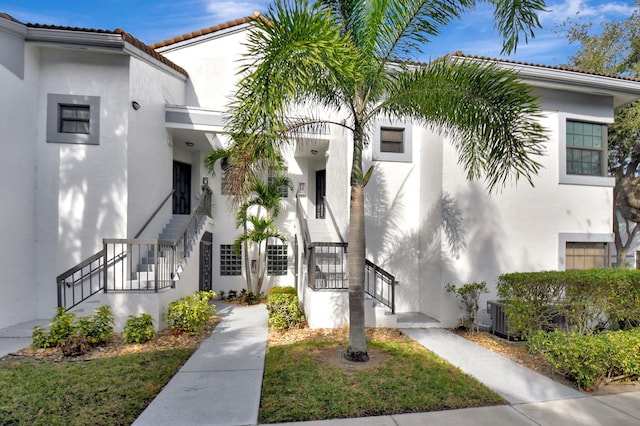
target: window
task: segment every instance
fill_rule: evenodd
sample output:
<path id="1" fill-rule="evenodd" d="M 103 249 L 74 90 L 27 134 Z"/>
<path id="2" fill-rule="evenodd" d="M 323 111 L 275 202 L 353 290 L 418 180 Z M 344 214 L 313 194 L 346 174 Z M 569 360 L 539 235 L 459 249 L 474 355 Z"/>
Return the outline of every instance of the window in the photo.
<path id="1" fill-rule="evenodd" d="M 267 274 L 272 276 L 277 275 L 287 275 L 288 264 L 287 247 L 286 245 L 267 245 Z"/>
<path id="2" fill-rule="evenodd" d="M 91 144 L 95 145 L 99 144 L 100 124 L 100 97 L 92 96 L 60 95 L 54 94 L 49 94 L 47 98 L 47 142 L 52 143 L 60 143 Z"/>
<path id="3" fill-rule="evenodd" d="M 586 269 L 595 268 L 603 268 L 609 266 L 609 252 L 607 243 L 601 242 L 567 242 L 566 245 L 565 257 L 566 263 L 566 270 Z"/>
<path id="4" fill-rule="evenodd" d="M 59 132 L 64 133 L 69 133 L 90 134 L 90 105 L 59 105 L 60 110 L 59 115 L 60 119 Z"/>
<path id="5" fill-rule="evenodd" d="M 404 153 L 404 128 L 380 128 L 380 152 L 395 153 Z"/>
<path id="6" fill-rule="evenodd" d="M 566 173 L 576 175 L 599 176 L 605 176 L 607 171 L 607 129 L 606 125 L 567 120 L 566 125 Z"/>
<path id="7" fill-rule="evenodd" d="M 372 159 L 375 161 L 401 162 L 412 163 L 412 125 L 397 121 L 384 121 L 379 123 L 374 127 L 372 136 L 373 148 Z"/>
<path id="8" fill-rule="evenodd" d="M 288 172 L 284 171 L 279 174 L 275 169 L 270 169 L 268 170 L 267 181 L 267 185 L 271 185 L 279 175 L 285 177 L 286 177 Z M 282 185 L 278 187 L 281 197 L 285 198 L 289 197 L 288 196 L 289 187 L 286 185 Z"/>
<path id="9" fill-rule="evenodd" d="M 237 276 L 241 275 L 242 262 L 241 257 L 236 255 L 232 245 L 220 245 L 220 275 L 225 276 Z"/>

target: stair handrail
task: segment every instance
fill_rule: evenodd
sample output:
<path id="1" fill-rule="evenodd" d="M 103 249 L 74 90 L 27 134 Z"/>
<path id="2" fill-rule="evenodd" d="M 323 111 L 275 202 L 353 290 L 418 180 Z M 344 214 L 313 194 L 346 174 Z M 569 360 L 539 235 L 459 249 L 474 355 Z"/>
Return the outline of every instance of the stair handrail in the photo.
<path id="1" fill-rule="evenodd" d="M 159 212 L 169 199 L 171 199 L 176 190 L 172 188 L 172 190 L 166 197 L 152 214 L 139 231 L 135 234 L 134 239 L 136 239 L 143 233 L 146 228 L 151 222 Z"/>
<path id="2" fill-rule="evenodd" d="M 365 258 L 365 292 L 373 298 L 381 303 L 391 309 L 391 313 L 395 315 L 395 287 L 397 283 L 395 276 L 369 260 Z M 368 277 L 367 271 L 372 271 L 375 277 L 381 277 L 381 281 L 387 284 L 387 298 L 384 297 L 384 292 L 385 288 L 381 287 L 379 292 L 377 285 L 377 279 L 373 286 L 373 291 L 371 288 L 371 284 Z"/>
<path id="3" fill-rule="evenodd" d="M 100 264 L 100 259 L 107 257 L 107 252 L 104 248 L 56 277 L 56 283 L 58 290 L 58 306 L 68 310 L 100 291 L 107 291 L 106 272 L 105 268 L 123 259 L 127 255 L 119 255 L 111 259 L 104 259 Z M 197 206 L 192 212 L 188 221 L 182 229 L 179 237 L 174 241 L 152 240 L 138 238 L 145 228 L 173 194 L 175 189 L 167 196 L 138 233 L 133 239 L 104 239 L 103 241 L 125 242 L 132 245 L 139 243 L 143 244 L 168 245 L 176 248 L 183 238 L 183 252 L 180 261 L 174 259 L 172 267 L 172 277 L 178 268 L 192 244 L 191 238 L 184 238 L 190 227 L 194 227 L 194 235 L 204 215 L 211 215 L 211 201 L 212 189 L 207 185 L 202 185 L 202 195 Z M 66 301 L 63 293 L 66 287 L 74 287 L 82 284 L 83 276 L 78 279 L 74 279 L 74 274 L 80 271 L 90 265 L 89 275 L 97 275 L 99 281 L 97 289 L 90 285 L 91 290 L 88 295 L 81 290 L 81 300 L 75 301 L 75 295 L 70 306 L 66 306 Z M 96 269 L 90 266 L 93 262 L 99 262 Z M 73 278 L 71 282 L 67 281 L 69 277 Z M 156 278 L 156 291 L 158 290 Z"/>

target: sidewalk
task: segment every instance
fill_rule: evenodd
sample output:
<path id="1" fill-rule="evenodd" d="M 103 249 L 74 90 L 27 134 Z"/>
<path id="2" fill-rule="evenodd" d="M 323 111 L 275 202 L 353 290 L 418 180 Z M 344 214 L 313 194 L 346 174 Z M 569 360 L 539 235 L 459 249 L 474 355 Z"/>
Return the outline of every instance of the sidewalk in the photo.
<path id="1" fill-rule="evenodd" d="M 222 318 L 211 335 L 190 358 L 133 424 L 134 426 L 181 425 L 223 425 L 228 426 L 257 424 L 267 338 L 267 312 L 264 305 L 241 307 L 216 302 L 217 312 Z"/>

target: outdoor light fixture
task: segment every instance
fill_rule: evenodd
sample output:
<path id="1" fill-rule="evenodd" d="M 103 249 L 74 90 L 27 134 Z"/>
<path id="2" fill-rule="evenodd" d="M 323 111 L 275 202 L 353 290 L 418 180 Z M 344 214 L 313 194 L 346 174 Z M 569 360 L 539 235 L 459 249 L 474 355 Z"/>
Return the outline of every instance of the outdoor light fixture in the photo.
<path id="1" fill-rule="evenodd" d="M 313 149 L 310 151 L 312 155 L 317 155 L 318 151 L 314 149 Z"/>
<path id="2" fill-rule="evenodd" d="M 209 181 L 208 177 L 203 177 L 202 180 L 203 185 L 208 185 Z"/>
<path id="3" fill-rule="evenodd" d="M 190 141 L 187 141 L 185 142 L 186 146 L 190 148 L 194 146 L 194 143 Z"/>
<path id="4" fill-rule="evenodd" d="M 138 110 L 142 107 L 141 106 L 137 101 L 133 101 L 132 104 L 133 109 L 137 111 Z"/>

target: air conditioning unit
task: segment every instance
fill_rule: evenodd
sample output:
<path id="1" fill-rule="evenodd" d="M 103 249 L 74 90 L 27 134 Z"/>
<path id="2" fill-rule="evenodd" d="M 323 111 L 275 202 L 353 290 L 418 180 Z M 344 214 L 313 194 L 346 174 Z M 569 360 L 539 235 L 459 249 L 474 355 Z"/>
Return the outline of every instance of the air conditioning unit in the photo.
<path id="1" fill-rule="evenodd" d="M 509 332 L 509 329 L 506 316 L 503 309 L 504 305 L 505 305 L 503 301 L 495 300 L 487 301 L 487 310 L 491 318 L 491 327 L 490 332 L 495 335 L 510 340 L 521 340 L 521 334 L 514 334 Z"/>

